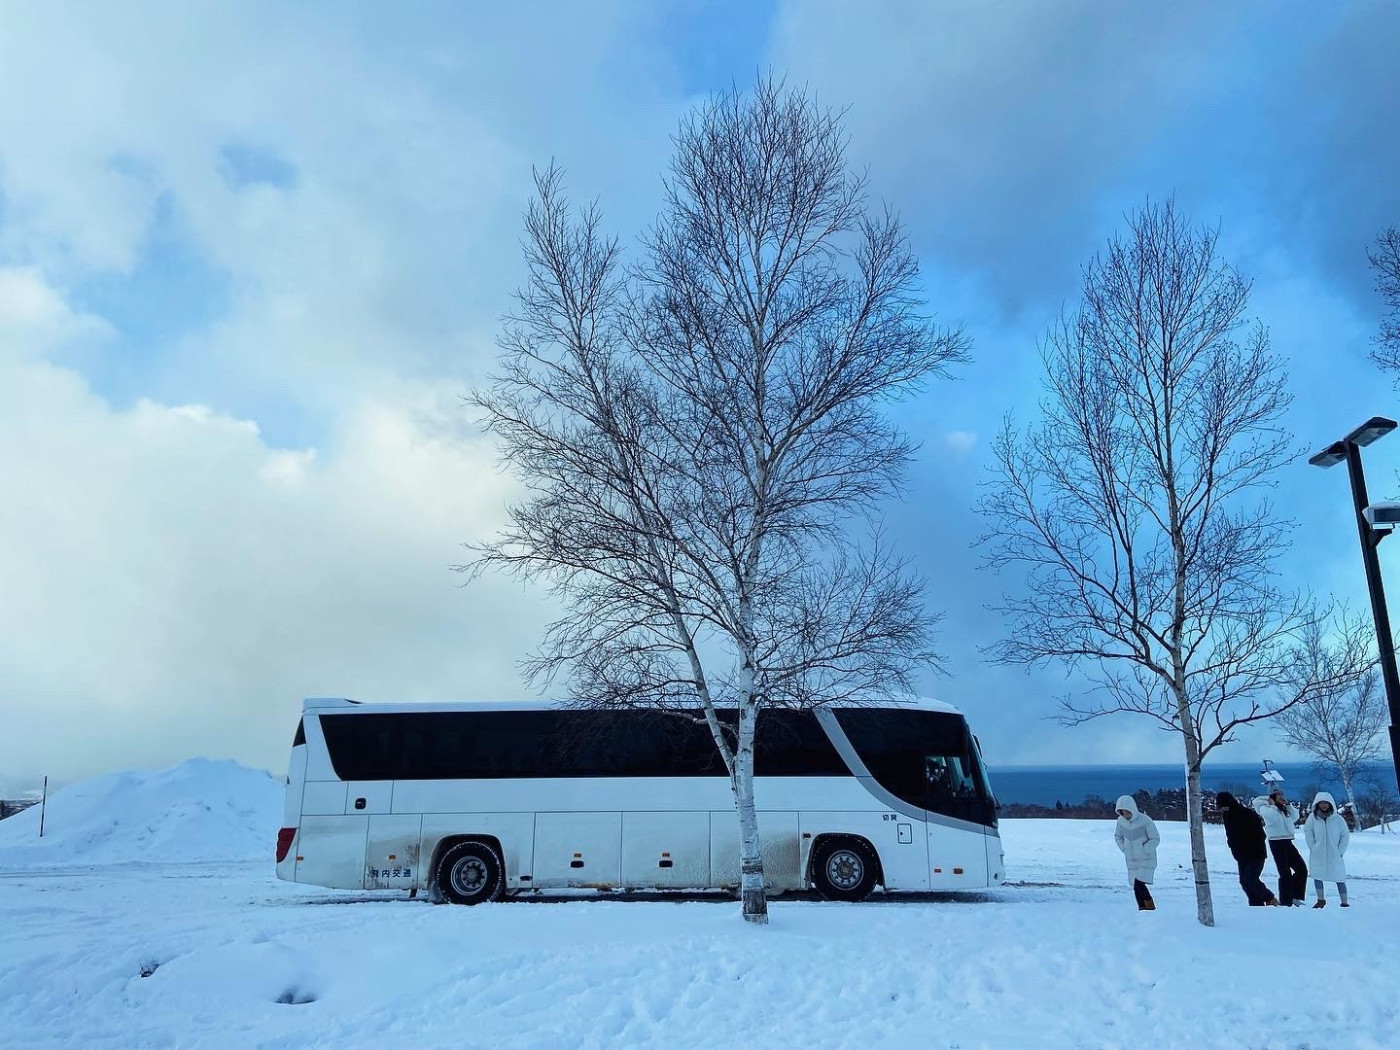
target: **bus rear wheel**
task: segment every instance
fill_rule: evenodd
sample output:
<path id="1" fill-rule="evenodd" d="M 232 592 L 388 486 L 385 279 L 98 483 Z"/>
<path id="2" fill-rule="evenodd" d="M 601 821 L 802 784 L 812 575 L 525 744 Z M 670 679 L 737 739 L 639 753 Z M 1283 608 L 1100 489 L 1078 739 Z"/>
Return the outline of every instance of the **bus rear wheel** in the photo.
<path id="1" fill-rule="evenodd" d="M 440 897 L 449 903 L 469 905 L 500 900 L 504 892 L 503 864 L 495 848 L 484 842 L 470 840 L 456 843 L 442 854 L 435 871 L 435 884 Z"/>
<path id="2" fill-rule="evenodd" d="M 866 899 L 875 887 L 877 875 L 877 859 L 872 848 L 859 839 L 834 838 L 821 841 L 812 855 L 812 880 L 817 891 L 824 899 L 840 901 L 860 901 Z"/>

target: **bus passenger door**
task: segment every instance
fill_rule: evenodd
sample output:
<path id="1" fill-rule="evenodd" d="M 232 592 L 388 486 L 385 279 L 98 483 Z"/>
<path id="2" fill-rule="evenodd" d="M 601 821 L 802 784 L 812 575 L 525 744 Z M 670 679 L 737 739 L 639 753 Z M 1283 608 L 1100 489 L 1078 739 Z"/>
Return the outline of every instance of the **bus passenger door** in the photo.
<path id="1" fill-rule="evenodd" d="M 984 827 L 977 821 L 988 802 L 982 799 L 965 754 L 930 754 L 924 756 L 927 825 L 930 877 L 930 889 L 981 889 L 987 886 L 987 860 Z"/>

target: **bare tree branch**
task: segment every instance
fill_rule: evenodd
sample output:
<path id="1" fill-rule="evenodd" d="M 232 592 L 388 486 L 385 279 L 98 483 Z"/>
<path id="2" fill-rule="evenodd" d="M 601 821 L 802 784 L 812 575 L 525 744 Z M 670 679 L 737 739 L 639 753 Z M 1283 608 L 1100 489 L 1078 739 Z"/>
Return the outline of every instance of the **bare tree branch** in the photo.
<path id="1" fill-rule="evenodd" d="M 1392 226 L 1378 237 L 1374 249 L 1368 252 L 1368 260 L 1376 275 L 1376 286 L 1390 312 L 1382 320 L 1380 330 L 1374 341 L 1373 359 L 1380 368 L 1393 373 L 1400 372 L 1400 228 Z"/>

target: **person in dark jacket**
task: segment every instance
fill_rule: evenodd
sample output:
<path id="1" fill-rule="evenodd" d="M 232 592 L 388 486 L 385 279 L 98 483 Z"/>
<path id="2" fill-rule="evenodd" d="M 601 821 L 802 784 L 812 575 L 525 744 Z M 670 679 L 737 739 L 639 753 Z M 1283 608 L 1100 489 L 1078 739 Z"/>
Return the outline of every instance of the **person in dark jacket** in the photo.
<path id="1" fill-rule="evenodd" d="M 1277 906 L 1280 902 L 1261 880 L 1267 856 L 1265 825 L 1260 815 L 1251 808 L 1241 805 L 1231 793 L 1221 791 L 1216 798 L 1226 832 L 1227 844 L 1238 865 L 1239 880 L 1251 906 Z"/>

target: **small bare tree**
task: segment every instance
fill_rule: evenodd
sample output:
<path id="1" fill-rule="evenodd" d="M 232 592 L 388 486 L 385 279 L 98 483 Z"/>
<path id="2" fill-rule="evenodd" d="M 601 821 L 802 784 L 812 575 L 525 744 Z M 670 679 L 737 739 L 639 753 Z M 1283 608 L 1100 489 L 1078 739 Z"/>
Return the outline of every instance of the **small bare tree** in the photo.
<path id="1" fill-rule="evenodd" d="M 1372 358 L 1384 371 L 1400 372 L 1400 228 L 1391 227 L 1378 237 L 1374 249 L 1368 252 L 1369 261 L 1376 274 L 1376 286 L 1391 311 L 1382 321 L 1380 330 L 1375 339 L 1376 347 Z"/>
<path id="2" fill-rule="evenodd" d="M 1400 801 L 1390 781 L 1368 781 L 1363 788 L 1363 792 L 1353 807 L 1357 831 L 1362 830 L 1367 827 L 1376 827 L 1383 834 L 1391 831 L 1390 826 L 1400 815 Z"/>
<path id="3" fill-rule="evenodd" d="M 700 712 L 729 773 L 740 828 L 743 916 L 766 922 L 766 897 L 753 785 L 755 729 L 762 709 L 776 706 L 811 707 L 867 694 L 908 690 L 913 670 L 933 660 L 921 585 L 876 533 L 869 544 L 856 543 L 847 528 L 897 489 L 913 449 L 880 409 L 966 353 L 961 333 L 938 329 L 918 310 L 916 262 L 891 211 L 867 212 L 864 180 L 847 168 L 839 115 L 772 80 L 761 80 L 750 95 L 732 92 L 705 104 L 680 124 L 660 219 L 644 238 L 645 258 L 624 271 L 617 242 L 603 235 L 597 207 L 571 213 L 555 168 L 538 175 L 523 242 L 530 275 L 502 340 L 501 372 L 489 389 L 472 395 L 529 495 L 510 510 L 510 524 L 469 568 L 493 566 L 552 585 L 565 607 L 526 673 L 544 682 L 566 673 L 573 701 L 594 708 L 638 707 Z"/>
<path id="4" fill-rule="evenodd" d="M 1275 584 L 1274 560 L 1284 547 L 1285 527 L 1262 501 L 1249 501 L 1291 453 L 1280 419 L 1288 402 L 1285 379 L 1262 326 L 1245 322 L 1250 283 L 1216 257 L 1217 232 L 1190 226 L 1170 202 L 1147 206 L 1129 217 L 1127 237 L 1117 238 L 1084 271 L 1082 306 L 1053 327 L 1042 349 L 1046 376 L 1040 423 L 1020 431 L 1009 420 L 995 444 L 996 465 L 980 506 L 989 523 L 989 563 L 1022 567 L 1026 591 L 1000 605 L 1014 630 L 989 650 L 1001 662 L 1029 664 L 1060 660 L 1087 671 L 1095 688 L 1089 697 L 1064 700 L 1061 720 L 1072 725 L 1113 713 L 1138 713 L 1178 736 L 1184 748 L 1188 814 L 1199 921 L 1214 924 L 1202 823 L 1201 763 L 1242 726 L 1273 716 L 1354 675 L 1354 631 L 1339 649 L 1323 644 L 1322 616 Z"/>
<path id="5" fill-rule="evenodd" d="M 1369 674 L 1350 686 L 1319 692 L 1306 702 L 1280 714 L 1277 723 L 1281 738 L 1289 745 L 1314 758 L 1321 769 L 1335 769 L 1341 780 L 1354 812 L 1360 813 L 1354 786 L 1365 765 L 1385 755 L 1389 712 L 1375 674 Z"/>

